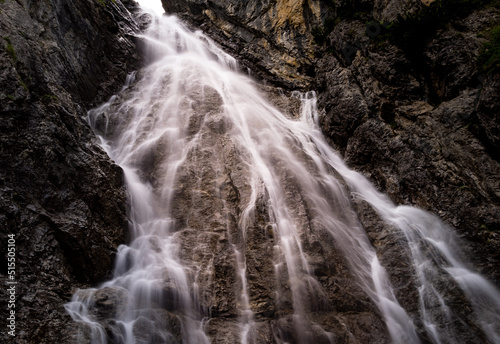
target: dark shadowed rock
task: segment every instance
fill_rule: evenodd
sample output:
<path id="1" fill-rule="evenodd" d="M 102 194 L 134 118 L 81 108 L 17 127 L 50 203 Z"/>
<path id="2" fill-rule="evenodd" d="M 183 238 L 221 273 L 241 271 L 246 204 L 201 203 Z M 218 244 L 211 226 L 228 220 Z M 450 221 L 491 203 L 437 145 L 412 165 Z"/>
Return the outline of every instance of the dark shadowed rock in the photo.
<path id="1" fill-rule="evenodd" d="M 316 82 L 320 92 L 319 103 L 324 110 L 320 120 L 322 127 L 334 146 L 342 152 L 350 165 L 363 172 L 397 203 L 415 205 L 434 212 L 456 228 L 467 241 L 466 245 L 475 264 L 491 278 L 498 280 L 500 272 L 495 266 L 498 260 L 499 198 L 499 162 L 495 148 L 498 116 L 494 114 L 499 101 L 492 93 L 498 86 L 498 78 L 482 76 L 474 62 L 481 46 L 480 33 L 493 23 L 499 14 L 489 8 L 475 13 L 441 31 L 429 42 L 424 54 L 428 58 L 425 65 L 417 65 L 395 46 L 371 42 L 356 53 L 351 64 L 346 67 L 333 55 L 327 54 L 318 61 Z M 343 42 L 340 23 L 331 34 L 332 42 Z M 345 42 L 353 38 L 344 37 Z"/>
<path id="2" fill-rule="evenodd" d="M 87 109 L 104 100 L 121 87 L 128 72 L 138 65 L 135 45 L 130 35 L 136 28 L 131 16 L 119 1 L 53 1 L 0 1 L 0 132 L 0 203 L 1 251 L 6 252 L 6 234 L 16 234 L 16 303 L 16 343 L 40 343 L 71 342 L 72 320 L 64 311 L 63 304 L 69 301 L 75 288 L 99 282 L 110 276 L 116 247 L 127 238 L 126 198 L 121 171 L 94 142 L 94 138 L 85 120 Z M 1 294 L 1 315 L 5 318 L 7 296 L 3 287 Z M 1 256 L 2 285 L 6 278 L 6 255 Z M 2 342 L 10 341 L 5 331 L 1 332 Z"/>

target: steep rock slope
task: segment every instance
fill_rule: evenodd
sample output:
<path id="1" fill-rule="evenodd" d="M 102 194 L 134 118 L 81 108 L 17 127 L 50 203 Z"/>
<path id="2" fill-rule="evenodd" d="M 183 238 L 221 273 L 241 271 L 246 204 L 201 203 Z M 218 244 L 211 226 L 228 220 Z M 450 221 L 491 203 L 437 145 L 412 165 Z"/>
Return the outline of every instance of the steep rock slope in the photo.
<path id="1" fill-rule="evenodd" d="M 86 110 L 107 98 L 123 84 L 127 73 L 138 65 L 136 47 L 129 34 L 133 32 L 135 24 L 124 6 L 119 1 L 94 1 L 90 0 L 66 1 L 53 0 L 49 1 L 6 0 L 0 2 L 0 179 L 1 285 L 7 281 L 7 234 L 15 234 L 15 289 L 16 343 L 35 343 L 75 342 L 69 336 L 72 320 L 64 311 L 63 304 L 69 301 L 75 288 L 97 283 L 110 275 L 117 246 L 126 240 L 126 195 L 122 183 L 122 172 L 94 142 L 94 137 L 85 121 Z M 0 291 L 2 325 L 7 317 L 7 287 Z M 12 340 L 3 328 L 0 341 L 5 342 Z"/>
<path id="2" fill-rule="evenodd" d="M 495 7 L 476 7 L 459 15 L 420 40 L 417 51 L 400 39 L 386 22 L 403 23 L 397 16 L 426 12 L 420 1 L 356 1 L 352 2 L 302 1 L 184 1 L 164 1 L 165 8 L 207 31 L 259 77 L 286 88 L 312 88 L 319 91 L 322 129 L 351 165 L 363 172 L 398 204 L 413 204 L 436 213 L 456 228 L 466 240 L 474 264 L 490 278 L 499 280 L 499 208 L 498 117 L 500 80 L 497 73 L 480 70 L 475 61 L 499 15 Z M 120 2 L 108 1 L 39 2 L 6 0 L 1 3 L 0 96 L 1 132 L 1 245 L 5 245 L 6 234 L 16 233 L 17 257 L 17 342 L 73 342 L 70 320 L 62 308 L 76 287 L 89 287 L 109 276 L 116 246 L 126 240 L 125 194 L 120 171 L 94 143 L 83 116 L 89 107 L 101 102 L 121 86 L 128 71 L 136 66 L 135 45 L 126 33 L 134 27 Z M 361 341 L 385 341 L 387 336 L 369 300 L 351 284 L 350 274 L 338 253 L 331 251 L 326 238 L 310 238 L 306 251 L 315 259 L 314 272 L 336 306 L 334 311 L 312 304 L 314 322 L 334 326 L 347 342 L 352 334 Z M 235 305 L 223 302 L 232 299 L 234 257 L 227 254 L 225 238 L 214 231 L 201 244 L 192 231 L 183 231 L 187 254 L 203 264 L 205 251 L 190 252 L 190 246 L 206 247 L 219 253 L 210 306 L 215 311 L 207 330 L 221 342 L 231 342 L 231 321 L 235 316 Z M 293 333 L 286 296 L 277 309 L 267 287 L 273 267 L 261 259 L 270 235 L 265 212 L 256 224 L 248 249 L 253 261 L 248 271 L 253 305 L 262 324 L 263 342 L 272 341 L 271 320 L 277 311 L 284 339 Z M 397 249 L 398 239 L 366 204 L 360 203 L 358 214 L 389 271 L 399 299 L 410 313 L 415 312 L 415 292 L 407 284 L 413 273 L 398 263 L 405 258 Z M 239 197 L 245 197 L 244 187 L 228 173 L 221 190 L 213 189 L 213 168 L 207 159 L 205 184 L 199 189 L 209 196 L 221 192 L 230 202 L 230 212 L 238 212 Z M 204 203 L 190 213 L 177 209 L 176 217 L 192 223 L 201 216 L 213 216 L 220 205 Z M 197 177 L 187 169 L 185 174 L 186 190 L 179 190 L 178 200 L 188 202 Z M 112 297 L 103 294 L 98 306 L 108 313 Z M 2 318 L 7 310 L 5 288 L 1 297 Z M 1 263 L 2 283 L 7 276 L 5 255 Z M 458 298 L 453 310 L 467 312 Z M 290 181 L 290 198 L 295 194 Z M 276 103 L 287 103 L 277 96 Z"/>
<path id="3" fill-rule="evenodd" d="M 416 26 L 415 31 L 407 31 L 403 37 L 398 37 L 395 31 L 406 27 L 395 22 L 395 30 L 385 29 L 376 22 L 366 26 L 361 20 L 341 21 L 327 37 L 327 45 L 334 53 L 324 53 L 317 62 L 315 87 L 319 92 L 319 102 L 325 111 L 321 119 L 322 130 L 329 136 L 333 145 L 343 153 L 348 163 L 363 172 L 398 204 L 412 204 L 437 214 L 458 230 L 470 250 L 469 255 L 480 270 L 494 280 L 499 282 L 500 172 L 497 138 L 500 77 L 498 73 L 485 71 L 476 62 L 488 34 L 500 18 L 497 7 L 484 7 L 456 17 L 433 32 L 420 31 L 419 24 L 426 18 L 406 21 Z"/>
<path id="4" fill-rule="evenodd" d="M 495 2 L 464 1 L 457 5 L 445 0 L 432 2 L 410 1 L 315 1 L 287 2 L 288 7 L 280 6 L 280 1 L 272 2 L 272 11 L 258 12 L 247 10 L 259 7 L 256 2 L 248 1 L 243 5 L 235 1 L 201 1 L 187 0 L 174 3 L 163 1 L 165 9 L 202 28 L 217 41 L 240 59 L 243 66 L 252 66 L 252 61 L 257 61 L 254 67 L 258 76 L 282 86 L 311 88 L 318 92 L 322 128 L 332 144 L 342 153 L 350 165 L 366 175 L 398 204 L 411 204 L 436 213 L 458 230 L 470 252 L 474 264 L 486 275 L 498 282 L 500 278 L 499 250 L 500 238 L 500 168 L 498 150 L 498 115 L 500 78 L 495 70 L 485 70 L 476 61 L 500 17 Z M 292 38 L 279 46 L 282 51 L 309 59 L 296 59 L 298 64 L 285 75 L 276 72 L 286 63 L 274 57 L 280 55 L 267 42 L 285 42 L 281 37 L 271 35 L 285 29 Z M 298 16 L 303 23 L 300 27 L 281 24 L 294 22 Z M 262 21 L 248 20 L 257 13 L 264 13 Z M 245 29 L 254 32 L 250 39 L 242 34 Z M 301 83 L 290 82 L 290 75 Z M 316 8 L 311 12 L 297 9 Z M 256 37 L 266 37 L 264 41 Z"/>
<path id="5" fill-rule="evenodd" d="M 304 191 L 304 187 L 284 154 L 272 153 L 277 166 L 282 166 L 275 181 L 284 187 L 283 209 L 290 209 L 302 243 L 301 251 L 314 275 L 310 275 L 309 268 L 295 272 L 294 279 L 283 260 L 286 253 L 281 250 L 278 222 L 270 209 L 271 198 L 262 185 L 256 192 L 253 173 L 257 173 L 246 149 L 234 137 L 237 124 L 227 119 L 225 99 L 213 88 L 193 81 L 182 85 L 184 98 L 176 112 L 169 108 L 184 123 L 186 112 L 191 113 L 187 120 L 187 139 L 183 142 L 186 158 L 178 161 L 175 180 L 169 180 L 166 162 L 173 156 L 165 147 L 179 151 L 177 144 L 165 134 L 159 139 L 153 139 L 168 115 L 162 112 L 147 111 L 155 128 L 146 126 L 150 144 L 133 158 L 142 178 L 152 189 L 162 212 L 170 205 L 169 218 L 173 219 L 171 244 L 165 245 L 157 235 L 148 236 L 147 240 L 168 264 L 147 266 L 152 275 L 155 269 L 163 269 L 161 283 L 152 282 L 152 292 L 141 294 L 147 301 L 147 293 L 156 297 L 146 310 L 142 310 L 133 331 L 137 341 L 148 343 L 164 342 L 161 330 L 166 327 L 172 335 L 168 343 L 199 342 L 184 327 L 189 306 L 181 301 L 186 290 L 179 288 L 180 263 L 188 278 L 196 287 L 196 310 L 202 314 L 204 331 L 212 343 L 229 344 L 242 342 L 244 294 L 248 293 L 248 306 L 252 313 L 252 330 L 246 336 L 249 343 L 331 343 L 387 343 L 390 338 L 376 306 L 365 290 L 356 283 L 347 258 L 343 255 L 338 243 L 323 227 L 312 201 Z M 138 79 L 146 80 L 133 85 L 115 98 L 113 103 L 96 113 L 96 128 L 104 128 L 104 121 L 109 121 L 107 137 L 112 145 L 124 133 L 134 129 L 136 108 L 122 105 L 126 100 L 147 92 L 147 83 L 155 69 L 138 72 Z M 93 304 L 89 311 L 103 326 L 110 342 L 120 337 L 116 317 L 139 288 L 125 288 L 117 283 L 100 290 L 92 296 Z M 265 89 L 270 100 L 291 116 L 299 117 L 299 99 L 290 99 L 270 87 Z M 335 204 L 343 204 L 335 210 L 337 218 L 349 222 L 351 218 L 342 214 L 350 201 L 341 196 L 324 194 Z M 179 255 L 179 263 L 174 264 L 168 257 Z M 240 268 L 246 265 L 243 282 Z M 174 190 L 171 197 L 163 190 Z M 281 133 L 271 132 L 273 138 Z M 295 308 L 302 303 L 300 312 Z M 251 104 L 261 109 L 260 104 Z M 148 197 L 141 199 L 146 204 Z M 315 163 L 310 162 L 312 171 Z M 144 253 L 143 258 L 152 254 Z"/>
<path id="6" fill-rule="evenodd" d="M 311 44 L 312 38 L 312 29 L 321 24 L 321 19 L 325 14 L 319 0 L 295 0 L 291 1 L 283 0 L 250 1 L 246 2 L 219 0 L 193 1 L 163 1 L 163 5 L 167 13 L 174 13 L 206 32 L 234 56 L 240 59 L 244 66 L 248 68 L 261 77 L 270 81 L 290 88 L 303 87 L 311 82 L 311 69 L 314 56 Z"/>
<path id="7" fill-rule="evenodd" d="M 257 2 L 184 0 L 176 2 L 162 1 L 166 10 L 203 29 L 215 40 L 236 56 L 244 67 L 249 67 L 260 78 L 289 89 L 298 87 L 317 90 L 321 128 L 331 143 L 344 157 L 350 166 L 364 174 L 397 204 L 412 205 L 433 212 L 457 230 L 472 265 L 498 285 L 500 281 L 500 186 L 499 135 L 500 77 L 498 73 L 498 60 L 484 64 L 484 55 L 493 56 L 494 37 L 500 17 L 497 3 L 488 1 L 464 1 L 457 4 L 445 0 L 432 2 L 410 1 L 304 1 L 292 11 L 279 10 L 280 1 L 272 2 L 271 18 L 261 15 L 267 25 L 256 25 L 247 18 L 252 11 L 244 11 L 258 6 Z M 398 299 L 414 320 L 423 340 L 427 341 L 418 314 L 418 292 L 410 283 L 415 276 L 401 248 L 405 244 L 402 238 L 381 223 L 376 213 L 366 203 L 357 204 L 359 217 L 368 232 L 382 262 L 387 268 Z M 478 341 L 463 325 L 470 321 L 467 301 L 452 292 L 448 297 L 452 302 L 457 334 L 465 341 Z M 273 28 L 268 26 L 292 22 L 299 15 L 308 32 L 289 25 L 287 45 L 268 45 L 280 39 L 269 35 L 280 30 L 283 26 Z M 309 58 L 295 61 L 300 64 L 292 67 L 277 58 L 282 51 Z M 317 15 L 308 17 L 296 9 L 315 6 Z M 284 74 L 277 72 L 285 65 L 288 71 Z M 251 37 L 243 34 L 247 31 L 252 31 Z"/>

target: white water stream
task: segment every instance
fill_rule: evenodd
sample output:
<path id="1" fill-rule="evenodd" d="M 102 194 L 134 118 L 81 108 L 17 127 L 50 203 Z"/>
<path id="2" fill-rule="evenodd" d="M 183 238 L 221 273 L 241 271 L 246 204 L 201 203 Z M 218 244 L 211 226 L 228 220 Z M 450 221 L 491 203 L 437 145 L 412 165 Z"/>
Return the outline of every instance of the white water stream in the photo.
<path id="1" fill-rule="evenodd" d="M 293 181 L 301 191 L 301 196 L 313 210 L 311 216 L 316 226 L 328 232 L 341 250 L 356 281 L 377 307 L 394 343 L 420 343 L 414 322 L 397 301 L 386 272 L 352 206 L 352 197 L 367 201 L 384 221 L 404 233 L 414 266 L 419 293 L 420 318 L 431 341 L 437 343 L 457 342 L 443 317 L 449 317 L 448 301 L 437 284 L 443 274 L 451 275 L 464 291 L 475 313 L 476 322 L 491 343 L 500 343 L 500 293 L 492 284 L 465 266 L 454 233 L 435 216 L 411 207 L 397 207 L 385 196 L 379 193 L 362 175 L 347 168 L 338 154 L 328 146 L 317 126 L 318 117 L 314 92 L 298 94 L 301 104 L 301 118 L 292 118 L 280 112 L 267 101 L 251 80 L 238 72 L 235 60 L 223 52 L 200 32 L 190 32 L 174 17 L 155 17 L 143 39 L 149 42 L 151 64 L 138 73 L 130 76 L 122 92 L 100 107 L 89 112 L 89 122 L 99 136 L 102 146 L 113 160 L 123 168 L 130 202 L 131 243 L 119 247 L 113 279 L 95 289 L 79 290 L 66 306 L 67 311 L 82 327 L 81 340 L 93 343 L 210 343 L 213 339 L 205 330 L 211 311 L 200 305 L 205 293 L 199 279 L 211 266 L 208 262 L 187 264 L 181 256 L 182 243 L 176 232 L 181 229 L 172 214 L 180 171 L 197 151 L 202 150 L 222 167 L 231 157 L 218 144 L 234 148 L 246 169 L 241 173 L 248 189 L 248 197 L 242 197 L 243 204 L 237 225 L 241 238 L 235 238 L 227 223 L 227 235 L 234 254 L 237 283 L 239 338 L 240 343 L 255 343 L 258 335 L 248 287 L 245 242 L 259 199 L 265 198 L 276 242 L 271 256 L 277 275 L 288 276 L 291 291 L 297 342 L 312 343 L 307 314 L 311 295 L 320 298 L 323 292 L 311 269 L 302 244 L 303 228 L 297 221 L 287 195 L 287 181 Z M 102 318 L 94 309 L 99 293 L 111 293 L 115 315 L 113 319 Z M 333 341 L 334 336 L 325 329 L 325 336 Z M 225 129 L 219 134 L 213 134 L 221 127 Z"/>

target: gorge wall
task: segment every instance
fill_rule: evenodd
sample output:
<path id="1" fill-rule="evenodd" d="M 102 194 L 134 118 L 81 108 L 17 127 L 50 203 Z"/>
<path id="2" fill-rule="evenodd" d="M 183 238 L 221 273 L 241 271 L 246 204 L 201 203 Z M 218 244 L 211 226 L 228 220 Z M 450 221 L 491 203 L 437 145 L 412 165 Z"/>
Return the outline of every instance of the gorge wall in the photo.
<path id="1" fill-rule="evenodd" d="M 138 28 L 121 2 L 84 0 L 78 1 L 21 1 L 1 0 L 0 5 L 0 214 L 1 285 L 6 286 L 7 277 L 7 234 L 15 234 L 16 247 L 16 337 L 9 336 L 3 320 L 0 341 L 7 343 L 41 343 L 74 342 L 70 335 L 72 323 L 63 306 L 78 287 L 88 287 L 109 278 L 117 246 L 127 240 L 126 196 L 121 171 L 96 144 L 94 136 L 86 122 L 86 110 L 105 100 L 122 86 L 128 73 L 140 64 L 135 44 L 129 35 Z M 2 287 L 0 294 L 1 319 L 6 319 L 8 315 L 7 301 L 9 297 L 6 287 Z"/>
<path id="2" fill-rule="evenodd" d="M 362 172 L 397 204 L 413 205 L 435 213 L 456 229 L 473 264 L 483 274 L 499 284 L 500 280 L 500 192 L 499 129 L 500 77 L 498 71 L 498 56 L 491 58 L 498 46 L 499 7 L 496 2 L 463 1 L 459 3 L 439 1 L 430 4 L 419 1 L 284 1 L 244 2 L 217 0 L 164 2 L 164 8 L 204 31 L 234 56 L 259 79 L 287 90 L 298 88 L 315 90 L 318 94 L 318 105 L 321 110 L 320 120 L 323 132 L 352 168 Z M 388 271 L 398 299 L 414 319 L 418 318 L 417 293 L 409 284 L 413 272 L 403 267 L 402 241 L 383 225 L 367 204 L 358 204 L 359 216 Z M 462 320 L 468 317 L 463 307 L 467 302 L 456 296 L 454 309 Z M 463 341 L 477 341 L 463 332 Z M 377 327 L 370 319 L 364 325 Z"/>
<path id="3" fill-rule="evenodd" d="M 419 1 L 338 1 L 294 0 L 288 1 L 162 0 L 166 11 L 203 30 L 240 62 L 241 66 L 268 85 L 281 87 L 286 93 L 296 89 L 317 91 L 323 132 L 352 168 L 362 172 L 397 204 L 415 205 L 435 213 L 459 231 L 473 264 L 487 277 L 500 284 L 500 182 L 499 139 L 500 77 L 497 70 L 476 63 L 500 16 L 496 5 L 464 1 L 472 7 L 450 14 L 442 25 L 429 31 L 423 29 L 429 9 Z M 138 27 L 125 8 L 134 9 L 133 1 L 90 0 L 60 1 L 0 0 L 0 69 L 0 133 L 0 207 L 2 252 L 5 252 L 6 234 L 16 233 L 17 320 L 20 327 L 16 339 L 19 343 L 75 342 L 73 322 L 62 308 L 77 288 L 92 287 L 110 277 L 117 245 L 127 241 L 126 195 L 121 171 L 97 145 L 85 119 L 87 110 L 103 102 L 123 85 L 127 74 L 140 66 L 136 40 L 130 36 Z M 327 237 L 310 237 L 305 249 L 313 260 L 314 272 L 336 309 L 325 309 L 323 304 L 311 305 L 310 317 L 318 324 L 327 324 L 338 332 L 338 343 L 388 342 L 388 334 L 374 305 L 351 279 L 350 271 Z M 247 247 L 253 265 L 247 270 L 258 321 L 262 320 L 262 343 L 273 342 L 272 326 L 281 327 L 284 339 L 293 340 L 289 295 L 284 297 L 278 310 L 269 288 L 274 268 L 262 256 L 270 244 L 267 215 L 262 206 Z M 222 247 L 228 243 L 223 233 L 209 233 L 204 243 L 191 231 L 185 231 L 184 256 L 193 255 L 189 242 L 223 252 L 216 258 L 218 279 L 212 282 L 214 313 L 208 331 L 218 343 L 233 343 L 236 307 L 232 285 L 239 283 L 233 272 L 235 261 Z M 215 177 L 210 160 L 200 152 L 199 160 L 207 159 L 205 183 L 194 190 L 198 176 L 188 168 L 183 174 L 185 189 L 179 189 L 176 197 L 181 201 L 173 211 L 179 220 L 203 226 L 200 216 L 215 222 L 221 203 L 200 203 L 196 211 L 186 213 L 182 205 L 196 191 L 211 197 L 221 192 L 228 202 L 231 215 L 238 216 L 240 200 L 248 196 L 243 182 L 227 174 L 220 190 L 213 189 Z M 400 266 L 399 238 L 383 225 L 369 205 L 361 202 L 356 205 L 360 219 L 389 272 L 397 297 L 410 314 L 418 312 L 414 292 L 408 284 L 412 272 Z M 268 86 L 269 98 L 280 108 L 296 114 L 298 105 Z M 112 313 L 116 295 L 102 295 L 100 310 Z M 7 288 L 0 290 L 0 313 L 5 319 Z M 467 320 L 466 308 L 459 297 L 453 307 Z M 1 283 L 5 284 L 7 263 L 3 254 L 0 263 Z M 295 182 L 283 176 L 290 189 L 289 198 L 296 197 Z M 210 110 L 218 106 L 216 95 L 211 103 L 201 105 Z M 206 252 L 195 252 L 199 263 L 204 265 Z M 219 140 L 216 122 L 212 142 Z M 9 338 L 3 331 L 0 340 L 7 342 Z M 239 159 L 228 162 L 238 168 Z M 316 338 L 329 342 L 320 332 Z M 267 321 L 281 316 L 277 324 Z"/>
<path id="4" fill-rule="evenodd" d="M 312 0 L 247 2 L 216 0 L 202 1 L 192 0 L 171 2 L 163 0 L 164 8 L 204 31 L 237 58 L 243 66 L 248 66 L 256 77 L 287 89 L 300 88 L 317 90 L 322 129 L 332 145 L 341 152 L 350 166 L 362 172 L 396 203 L 414 205 L 437 214 L 459 231 L 480 271 L 499 283 L 500 279 L 500 180 L 499 131 L 500 77 L 496 68 L 482 64 L 485 43 L 498 40 L 493 33 L 500 18 L 498 4 L 493 1 L 464 1 L 457 5 L 448 1 L 427 2 L 398 0 L 388 1 L 316 1 Z"/>

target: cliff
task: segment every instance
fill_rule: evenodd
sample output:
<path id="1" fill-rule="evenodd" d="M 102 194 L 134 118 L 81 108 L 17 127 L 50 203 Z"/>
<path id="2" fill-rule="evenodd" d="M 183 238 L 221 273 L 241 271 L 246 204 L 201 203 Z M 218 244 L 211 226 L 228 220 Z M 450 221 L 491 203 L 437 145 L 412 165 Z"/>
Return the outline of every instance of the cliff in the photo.
<path id="1" fill-rule="evenodd" d="M 320 1 L 316 0 L 306 1 L 274 1 L 270 0 L 245 2 L 216 0 L 202 1 L 163 1 L 163 5 L 167 13 L 174 13 L 195 27 L 201 29 L 215 40 L 240 61 L 242 65 L 260 77 L 276 85 L 282 85 L 288 88 L 304 87 L 312 82 L 311 74 L 314 57 L 314 48 L 311 43 L 313 39 L 312 30 L 321 24 L 321 20 L 326 14 Z"/>
<path id="2" fill-rule="evenodd" d="M 493 1 L 462 0 L 456 7 L 451 1 L 383 0 L 330 1 L 322 0 L 233 1 L 229 0 L 162 0 L 167 12 L 176 14 L 195 28 L 201 28 L 240 62 L 252 75 L 273 87 L 264 87 L 271 101 L 290 114 L 297 114 L 297 99 L 283 97 L 276 86 L 286 90 L 315 90 L 318 94 L 321 129 L 351 167 L 363 173 L 397 204 L 415 205 L 436 214 L 458 231 L 472 264 L 498 285 L 500 278 L 500 118 L 500 77 L 498 73 L 498 5 Z M 140 30 L 127 10 L 135 8 L 134 1 L 91 0 L 59 1 L 0 0 L 0 131 L 0 227 L 2 252 L 6 252 L 7 234 L 16 234 L 16 343 L 75 342 L 75 325 L 63 308 L 77 288 L 89 288 L 110 277 L 117 246 L 127 241 L 126 193 L 121 171 L 98 146 L 86 122 L 86 111 L 106 100 L 122 86 L 128 73 L 141 65 L 133 32 Z M 181 176 L 172 213 L 181 225 L 189 222 L 191 227 L 178 233 L 183 242 L 181 257 L 205 267 L 208 261 L 215 267 L 201 274 L 208 293 L 201 305 L 212 312 L 205 329 L 215 342 L 231 343 L 237 340 L 238 314 L 236 260 L 221 225 L 197 236 L 206 223 L 218 223 L 218 214 L 226 211 L 235 228 L 243 199 L 251 198 L 248 188 L 232 172 L 246 167 L 228 147 L 222 156 L 232 156 L 225 175 L 218 177 L 212 160 L 198 151 L 203 170 L 187 165 Z M 313 296 L 307 315 L 311 323 L 325 326 L 335 333 L 338 343 L 388 342 L 389 335 L 372 300 L 358 286 L 331 237 L 308 222 L 308 211 L 297 202 L 295 210 L 309 234 L 304 234 L 304 248 L 329 307 Z M 287 279 L 275 281 L 274 267 L 268 256 L 274 241 L 264 200 L 256 200 L 256 219 L 246 242 L 250 303 L 259 326 L 260 342 L 294 341 L 297 334 L 293 320 L 292 294 Z M 400 246 L 405 242 L 382 222 L 367 203 L 356 202 L 357 213 L 389 275 L 399 301 L 413 319 L 423 342 L 429 340 L 419 319 L 414 272 Z M 454 329 L 465 342 L 484 341 L 470 318 L 470 307 L 449 280 L 443 279 L 451 292 Z M 96 296 L 98 312 L 110 325 L 121 296 L 103 289 Z M 206 143 L 217 148 L 225 127 L 215 119 Z M 300 198 L 297 179 L 282 175 L 290 200 Z M 221 111 L 215 93 L 199 108 L 200 113 Z M 1 317 L 7 318 L 8 290 L 0 290 Z M 4 286 L 8 276 L 6 254 L 0 258 L 0 280 Z M 329 343 L 330 338 L 319 328 L 309 338 Z M 277 302 L 271 284 L 279 284 L 284 293 Z M 169 314 L 164 319 L 178 325 L 176 317 Z M 10 337 L 2 331 L 1 340 L 7 342 Z M 217 178 L 222 179 L 220 190 L 215 187 Z M 147 326 L 138 334 L 148 337 Z M 192 198 L 201 191 L 205 198 Z M 167 294 L 175 291 L 167 284 Z"/>
<path id="3" fill-rule="evenodd" d="M 238 58 L 242 66 L 250 66 L 255 76 L 290 90 L 296 87 L 318 91 L 322 130 L 351 166 L 366 175 L 398 204 L 411 204 L 437 214 L 458 230 L 469 248 L 475 263 L 483 273 L 496 281 L 500 280 L 499 255 L 500 205 L 499 120 L 498 116 L 500 77 L 498 73 L 498 56 L 493 53 L 494 32 L 500 16 L 496 2 L 462 1 L 458 5 L 446 0 L 432 2 L 408 1 L 282 1 L 252 2 L 186 0 L 174 2 L 162 1 L 166 10 L 201 28 Z M 289 53 L 296 58 L 291 60 L 279 58 Z M 494 60 L 485 67 L 485 56 Z M 488 54 L 483 47 L 492 45 Z M 287 32 L 286 40 L 281 32 Z"/>
<path id="4" fill-rule="evenodd" d="M 127 11 L 120 2 L 83 0 L 79 1 L 7 1 L 0 1 L 0 179 L 1 285 L 6 286 L 7 276 L 7 234 L 15 234 L 15 296 L 16 338 L 7 335 L 6 327 L 2 329 L 0 337 L 1 342 L 36 343 L 74 342 L 69 335 L 73 322 L 62 306 L 70 300 L 76 288 L 94 285 L 110 276 L 117 246 L 127 240 L 126 196 L 121 171 L 96 144 L 86 120 L 86 111 L 106 99 L 123 85 L 127 73 L 138 66 L 136 47 L 130 35 L 137 28 Z M 1 319 L 7 319 L 9 295 L 5 286 L 1 288 L 0 295 Z"/>
<path id="5" fill-rule="evenodd" d="M 431 2 L 393 0 L 389 1 L 248 1 L 244 2 L 217 0 L 200 1 L 192 0 L 172 2 L 163 0 L 164 8 L 204 31 L 237 58 L 243 68 L 249 68 L 254 76 L 262 81 L 286 89 L 311 89 L 317 91 L 321 129 L 351 167 L 361 172 L 397 204 L 413 205 L 436 214 L 457 231 L 472 265 L 498 285 L 500 281 L 500 176 L 499 134 L 500 78 L 498 66 L 498 24 L 500 17 L 498 3 L 493 1 L 462 1 L 458 3 L 444 0 Z M 387 267 L 397 298 L 415 321 L 422 340 L 427 341 L 418 309 L 418 293 L 410 281 L 416 277 L 402 251 L 404 240 L 382 225 L 373 210 L 366 203 L 359 203 L 358 215 L 369 235 L 383 264 Z M 471 321 L 466 301 L 453 292 L 451 309 L 454 315 L 455 330 L 464 341 L 482 341 L 465 324 Z M 360 318 L 363 311 L 373 314 L 369 306 L 364 309 L 351 305 L 347 308 Z M 365 319 L 364 326 L 378 328 L 369 314 Z M 342 318 L 342 309 L 329 314 L 334 318 Z M 325 270 L 326 266 L 319 263 L 318 272 Z"/>

